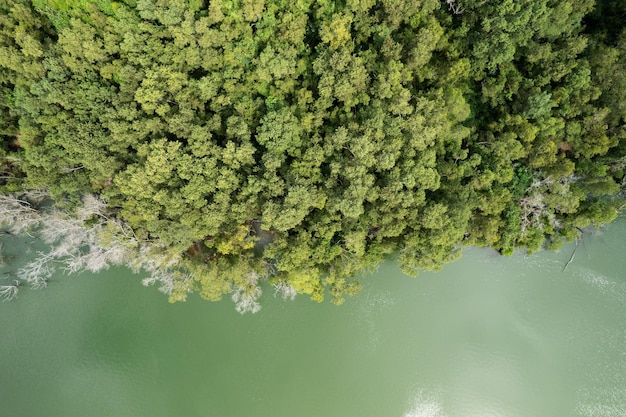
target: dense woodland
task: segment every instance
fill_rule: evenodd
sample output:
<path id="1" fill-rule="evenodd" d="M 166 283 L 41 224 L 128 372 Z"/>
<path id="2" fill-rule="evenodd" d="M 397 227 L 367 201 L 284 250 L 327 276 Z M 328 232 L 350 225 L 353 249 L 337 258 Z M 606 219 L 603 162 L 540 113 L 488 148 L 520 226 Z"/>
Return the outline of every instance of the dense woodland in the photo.
<path id="1" fill-rule="evenodd" d="M 212 301 L 229 294 L 246 310 L 255 310 L 261 283 L 267 281 L 284 294 L 307 294 L 318 302 L 326 296 L 338 303 L 360 289 L 354 277 L 393 255 L 407 274 L 436 269 L 456 258 L 464 245 L 488 246 L 508 255 L 517 247 L 533 251 L 578 238 L 583 229 L 613 220 L 622 208 L 626 186 L 626 0 L 293 0 L 31 0 L 0 1 L 0 171 L 6 230 L 38 211 L 88 231 L 89 240 L 76 243 L 74 252 L 59 252 L 57 258 L 78 258 L 97 246 L 100 256 L 122 246 L 118 259 L 143 259 L 136 267 L 148 269 L 173 301 L 184 299 L 191 290 Z M 43 195 L 59 209 L 50 215 L 50 203 L 37 203 L 34 194 Z M 46 229 L 44 216 L 25 228 Z"/>

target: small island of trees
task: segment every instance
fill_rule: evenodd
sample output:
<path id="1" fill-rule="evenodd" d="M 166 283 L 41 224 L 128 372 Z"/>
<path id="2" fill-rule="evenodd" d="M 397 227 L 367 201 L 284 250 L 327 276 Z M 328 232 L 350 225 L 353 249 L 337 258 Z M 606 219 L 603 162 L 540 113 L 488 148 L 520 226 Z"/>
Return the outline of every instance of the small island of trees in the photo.
<path id="1" fill-rule="evenodd" d="M 438 269 L 458 256 L 463 245 L 488 246 L 506 255 L 521 247 L 531 252 L 577 239 L 584 228 L 612 221 L 624 206 L 626 162 L 626 0 L 295 0 L 13 0 L 0 3 L 0 220 L 6 233 L 36 235 L 51 247 L 0 285 L 0 297 L 14 298 L 20 285 L 44 287 L 56 264 L 70 272 L 99 270 L 113 264 L 150 272 L 144 283 L 155 283 L 174 301 L 184 300 L 191 291 L 210 301 L 230 295 L 241 312 L 257 311 L 262 282 L 269 282 L 284 298 L 304 294 L 319 302 L 326 297 L 337 303 L 360 290 L 356 274 L 373 269 L 392 254 L 406 274 Z"/>

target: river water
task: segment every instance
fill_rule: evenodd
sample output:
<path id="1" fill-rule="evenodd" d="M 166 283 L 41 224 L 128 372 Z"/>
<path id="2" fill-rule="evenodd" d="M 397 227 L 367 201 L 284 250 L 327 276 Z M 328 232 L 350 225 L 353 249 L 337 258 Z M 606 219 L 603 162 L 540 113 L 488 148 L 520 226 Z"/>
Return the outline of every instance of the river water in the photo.
<path id="1" fill-rule="evenodd" d="M 376 273 L 363 278 L 364 290 L 340 307 L 314 303 L 303 297 L 290 302 L 274 298 L 268 288 L 262 298 L 263 309 L 256 315 L 239 315 L 229 300 L 213 304 L 192 296 L 187 303 L 168 304 L 164 295 L 140 285 L 141 276 L 118 268 L 96 275 L 56 276 L 46 290 L 24 290 L 11 302 L 0 303 L 0 417 L 504 417 L 626 417 L 626 221 L 618 221 L 602 231 L 586 234 L 572 263 L 562 271 L 575 246 L 568 245 L 559 252 L 503 257 L 487 249 L 467 248 L 461 260 L 447 266 L 439 273 L 423 273 L 416 279 L 403 276 L 392 262 L 382 265 Z M 11 242 L 4 240 L 5 251 L 11 252 Z M 11 273 L 10 262 L 1 273 Z"/>

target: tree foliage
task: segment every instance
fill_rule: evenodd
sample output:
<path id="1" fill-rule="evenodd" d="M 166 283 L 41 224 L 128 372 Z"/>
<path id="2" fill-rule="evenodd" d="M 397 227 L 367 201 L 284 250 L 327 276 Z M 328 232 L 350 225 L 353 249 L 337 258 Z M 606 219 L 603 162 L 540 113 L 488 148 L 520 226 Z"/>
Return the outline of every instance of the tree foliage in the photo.
<path id="1" fill-rule="evenodd" d="M 404 271 L 436 270 L 457 257 L 462 245 L 486 245 L 508 254 L 518 247 L 534 250 L 575 238 L 580 229 L 615 218 L 626 172 L 626 77 L 626 32 L 623 28 L 624 2 L 528 0 L 514 1 L 363 0 L 333 1 L 232 0 L 199 1 L 165 0 L 86 1 L 78 0 L 18 0 L 0 7 L 0 120 L 2 181 L 5 192 L 45 188 L 58 204 L 73 208 L 91 194 L 106 202 L 106 217 L 132 231 L 138 241 L 157 242 L 150 255 L 176 254 L 178 274 L 151 280 L 166 282 L 172 299 L 183 299 L 189 289 L 212 301 L 230 293 L 241 311 L 256 311 L 260 282 L 267 279 L 285 294 L 303 293 L 318 301 L 329 295 L 337 304 L 360 288 L 355 275 L 374 267 L 395 252 Z"/>

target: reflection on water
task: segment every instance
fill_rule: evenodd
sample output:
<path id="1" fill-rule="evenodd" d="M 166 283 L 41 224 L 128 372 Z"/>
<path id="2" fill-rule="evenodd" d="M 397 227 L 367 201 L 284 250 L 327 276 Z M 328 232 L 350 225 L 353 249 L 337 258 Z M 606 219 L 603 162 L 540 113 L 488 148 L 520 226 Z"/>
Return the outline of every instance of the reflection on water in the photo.
<path id="1" fill-rule="evenodd" d="M 355 304 L 351 311 L 350 317 L 353 324 L 367 333 L 367 342 L 364 347 L 368 353 L 374 353 L 379 345 L 381 334 L 377 321 L 381 314 L 390 309 L 397 301 L 389 290 L 383 290 L 379 292 L 368 292 L 363 295 L 362 299 L 355 300 Z"/>
<path id="2" fill-rule="evenodd" d="M 626 302 L 626 283 L 616 281 L 605 275 L 589 269 L 587 268 L 577 268 L 572 274 L 573 278 L 584 282 L 600 292 L 604 295 L 615 299 L 618 301 Z"/>
<path id="3" fill-rule="evenodd" d="M 423 389 L 419 389 L 414 395 L 411 401 L 410 409 L 404 415 L 404 417 L 445 417 L 440 400 L 437 395 L 432 392 L 428 393 Z"/>
<path id="4" fill-rule="evenodd" d="M 468 249 L 461 260 L 445 267 L 441 274 L 422 273 L 416 280 L 402 275 L 392 263 L 383 264 L 375 274 L 363 278 L 364 291 L 341 307 L 313 303 L 301 296 L 291 303 L 273 298 L 268 290 L 262 299 L 264 309 L 257 315 L 240 316 L 230 302 L 208 303 L 192 297 L 188 303 L 171 305 L 159 293 L 140 286 L 141 277 L 119 269 L 100 274 L 75 277 L 54 276 L 46 290 L 21 292 L 15 301 L 0 304 L 0 414 L 12 417 L 178 417 L 234 416 L 281 417 L 603 417 L 626 416 L 626 262 L 625 221 L 599 234 L 586 237 L 573 262 L 563 271 L 574 249 L 573 244 L 556 253 L 502 257 L 490 250 Z M 18 260 L 28 256 L 24 247 L 11 247 L 4 245 Z M 16 265 L 8 264 L 0 274 L 11 274 Z"/>

